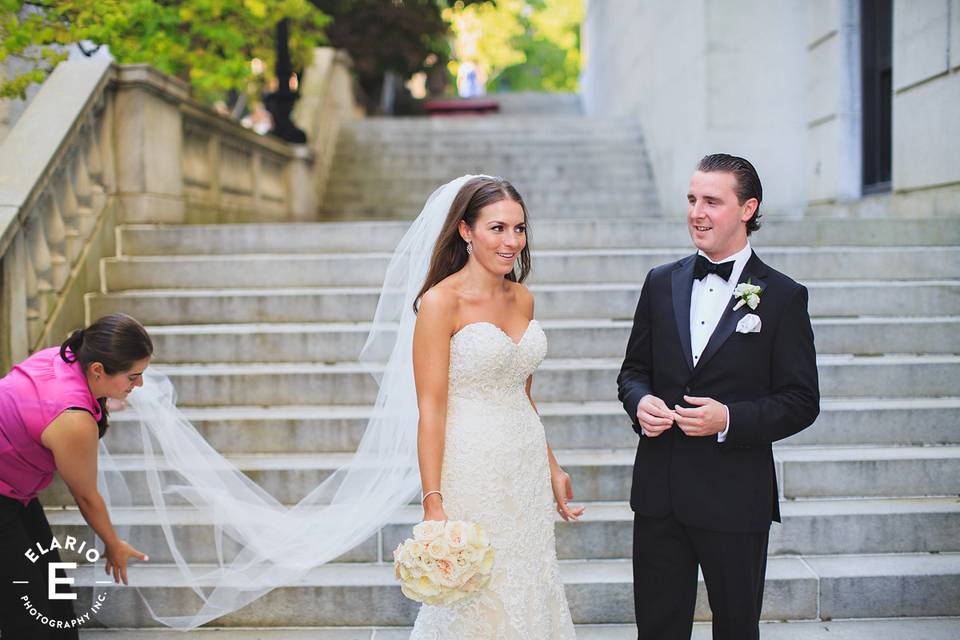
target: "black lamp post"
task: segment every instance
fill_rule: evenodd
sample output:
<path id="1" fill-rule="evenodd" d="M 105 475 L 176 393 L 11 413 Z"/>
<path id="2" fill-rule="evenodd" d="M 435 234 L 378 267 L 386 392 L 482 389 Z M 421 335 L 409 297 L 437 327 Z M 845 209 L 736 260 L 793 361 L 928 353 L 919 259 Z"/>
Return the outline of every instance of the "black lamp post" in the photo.
<path id="1" fill-rule="evenodd" d="M 291 90 L 289 84 L 293 72 L 288 43 L 289 35 L 288 20 L 285 18 L 277 23 L 276 38 L 276 58 L 275 69 L 278 86 L 277 90 L 266 95 L 264 99 L 265 107 L 272 117 L 273 125 L 271 133 L 289 142 L 296 143 L 306 143 L 306 134 L 292 122 L 291 115 L 295 101 L 299 98 L 299 94 Z"/>

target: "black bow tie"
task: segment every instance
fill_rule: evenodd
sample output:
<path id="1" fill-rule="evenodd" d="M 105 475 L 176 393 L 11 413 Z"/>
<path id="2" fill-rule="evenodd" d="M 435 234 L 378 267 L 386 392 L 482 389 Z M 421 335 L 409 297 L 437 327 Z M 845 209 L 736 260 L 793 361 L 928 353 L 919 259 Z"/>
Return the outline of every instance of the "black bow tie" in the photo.
<path id="1" fill-rule="evenodd" d="M 709 273 L 713 273 L 728 281 L 731 276 L 735 261 L 731 260 L 723 263 L 713 263 L 704 256 L 698 254 L 695 262 L 693 274 L 694 279 L 701 280 Z"/>

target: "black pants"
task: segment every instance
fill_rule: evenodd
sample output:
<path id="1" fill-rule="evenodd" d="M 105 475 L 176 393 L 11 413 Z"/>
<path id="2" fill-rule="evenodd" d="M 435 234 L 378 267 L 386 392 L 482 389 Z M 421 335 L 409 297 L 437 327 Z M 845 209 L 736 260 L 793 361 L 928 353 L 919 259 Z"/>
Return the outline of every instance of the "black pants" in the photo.
<path id="1" fill-rule="evenodd" d="M 672 515 L 662 518 L 652 518 L 635 515 L 634 530 L 634 596 L 639 640 L 690 640 L 698 585 L 698 565 L 702 569 L 713 619 L 713 640 L 759 640 L 759 620 L 762 606 L 769 531 L 735 533 L 711 531 L 685 526 Z"/>
<path id="2" fill-rule="evenodd" d="M 52 532 L 39 501 L 35 499 L 25 506 L 20 502 L 0 495 L 0 636 L 4 640 L 78 639 L 78 629 L 53 629 L 37 620 L 24 606 L 23 596 L 28 596 L 30 604 L 53 620 L 71 621 L 74 617 L 73 600 L 48 600 L 48 563 L 61 561 L 57 550 L 52 550 L 33 563 L 24 554 L 29 549 L 36 549 L 36 543 L 41 543 L 46 550 L 50 547 Z M 59 585 L 58 592 L 67 592 L 66 585 Z M 27 581 L 27 584 L 13 584 L 14 581 Z"/>

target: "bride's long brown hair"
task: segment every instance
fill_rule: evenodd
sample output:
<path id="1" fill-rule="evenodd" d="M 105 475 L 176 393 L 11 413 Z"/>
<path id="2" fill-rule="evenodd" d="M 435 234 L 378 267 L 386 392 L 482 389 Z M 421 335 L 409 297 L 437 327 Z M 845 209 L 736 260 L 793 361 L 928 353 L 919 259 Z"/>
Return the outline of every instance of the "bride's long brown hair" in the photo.
<path id="1" fill-rule="evenodd" d="M 463 268 L 468 260 L 467 246 L 459 232 L 459 224 L 462 219 L 472 230 L 475 225 L 481 209 L 491 204 L 505 200 L 510 200 L 519 204 L 524 212 L 524 220 L 527 225 L 525 246 L 520 253 L 517 267 L 505 275 L 505 279 L 515 282 L 523 282 L 529 274 L 531 267 L 529 221 L 526 208 L 522 198 L 512 184 L 500 177 L 477 177 L 465 182 L 454 199 L 435 246 L 425 281 L 414 302 L 414 311 L 417 311 L 421 297 L 432 287 L 447 277 Z"/>

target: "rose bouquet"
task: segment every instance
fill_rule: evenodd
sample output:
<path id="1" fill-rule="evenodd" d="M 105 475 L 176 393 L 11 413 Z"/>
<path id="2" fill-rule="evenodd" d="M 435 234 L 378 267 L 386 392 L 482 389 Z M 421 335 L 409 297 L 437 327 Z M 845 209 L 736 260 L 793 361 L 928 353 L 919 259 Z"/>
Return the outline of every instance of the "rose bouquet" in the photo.
<path id="1" fill-rule="evenodd" d="M 463 521 L 424 521 L 413 528 L 413 538 L 408 538 L 394 550 L 395 573 L 404 595 L 413 600 L 432 605 L 448 605 L 464 598 L 484 588 L 489 583 L 494 554 L 486 534 L 477 524 Z"/>

